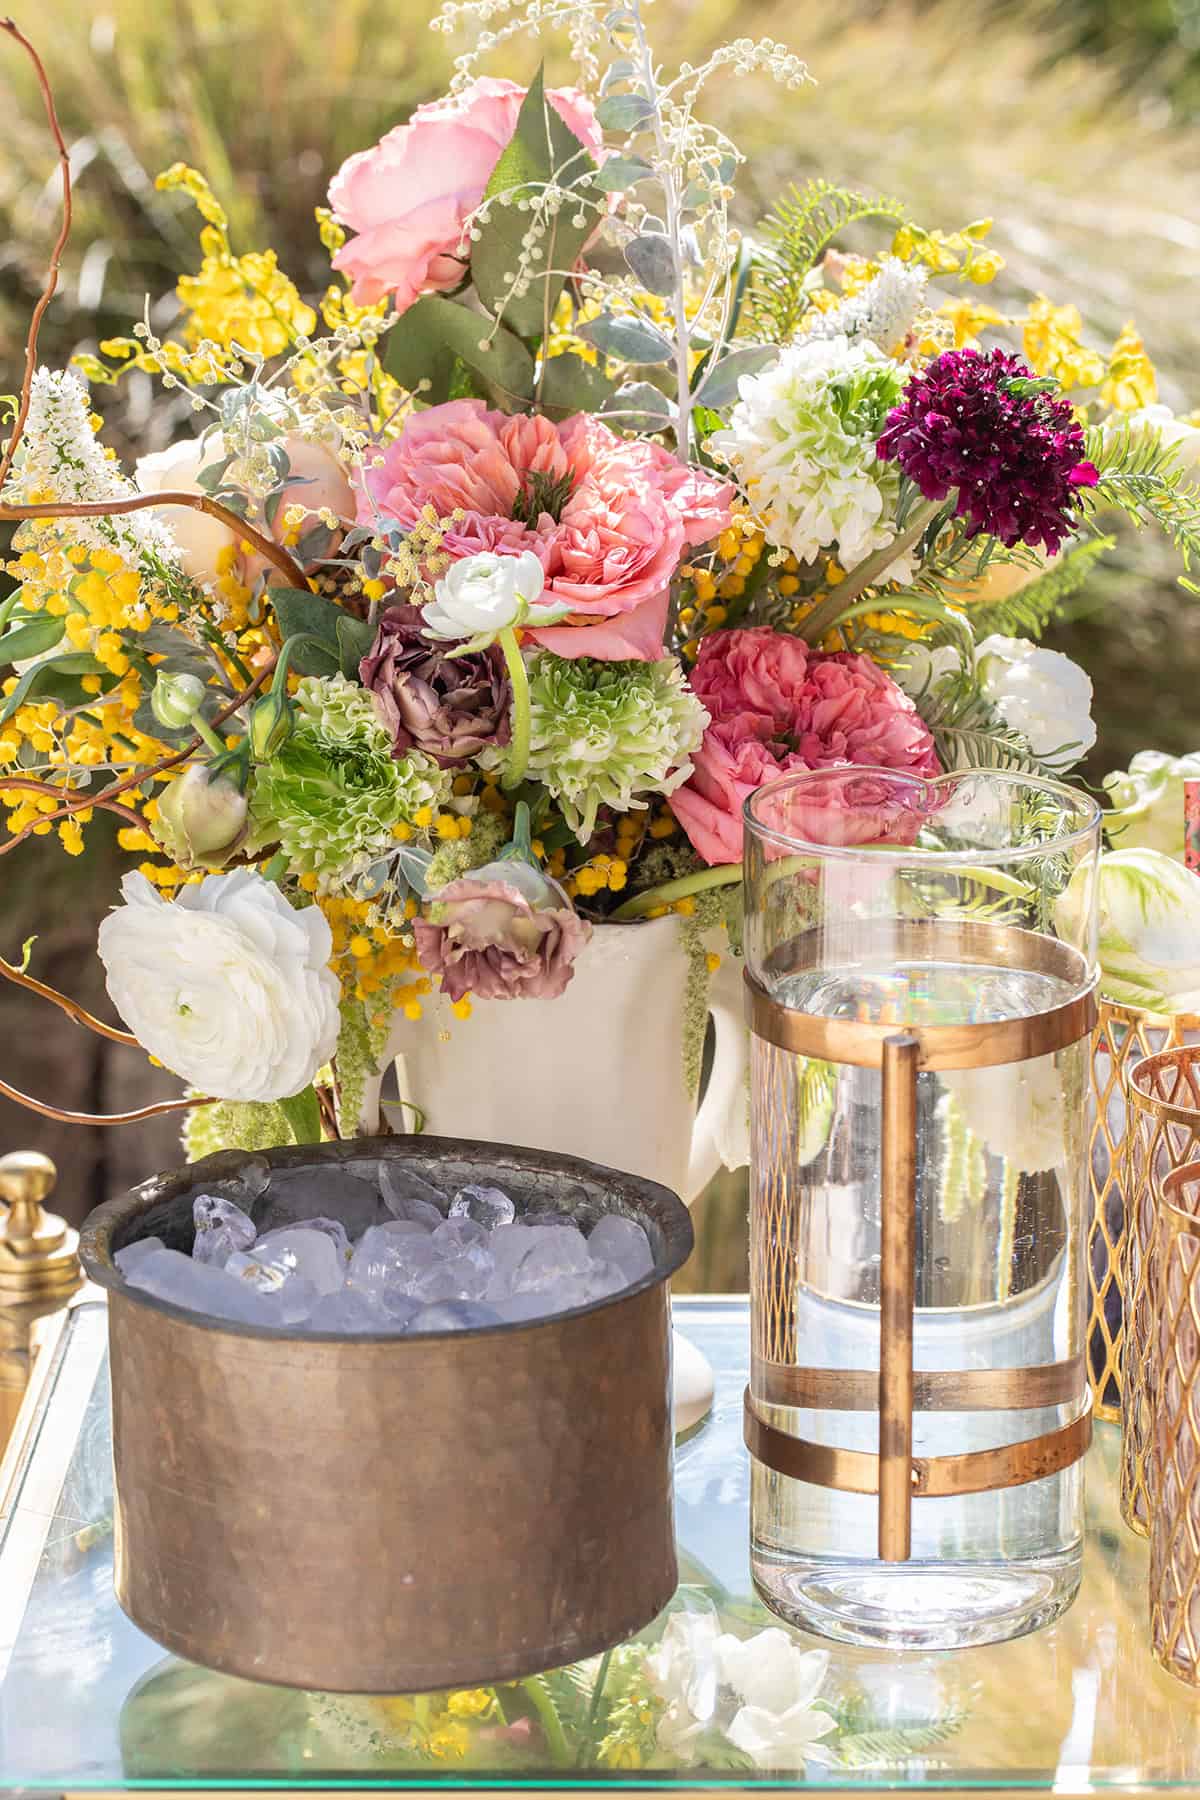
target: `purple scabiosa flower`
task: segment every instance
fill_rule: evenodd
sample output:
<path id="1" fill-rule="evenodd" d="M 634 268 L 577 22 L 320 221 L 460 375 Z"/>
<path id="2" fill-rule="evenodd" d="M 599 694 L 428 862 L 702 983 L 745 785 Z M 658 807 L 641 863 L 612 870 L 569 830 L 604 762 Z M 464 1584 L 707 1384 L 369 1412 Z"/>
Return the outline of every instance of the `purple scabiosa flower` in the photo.
<path id="1" fill-rule="evenodd" d="M 967 349 L 944 352 L 910 381 L 876 444 L 880 459 L 897 462 L 928 500 L 942 500 L 957 489 L 956 514 L 967 520 L 970 535 L 988 532 L 1006 545 L 1040 544 L 1052 555 L 1074 528 L 1078 488 L 1096 484 L 1097 471 L 1084 457 L 1084 435 L 1068 402 L 1048 394 L 1019 357 L 996 348 L 987 353 Z"/>

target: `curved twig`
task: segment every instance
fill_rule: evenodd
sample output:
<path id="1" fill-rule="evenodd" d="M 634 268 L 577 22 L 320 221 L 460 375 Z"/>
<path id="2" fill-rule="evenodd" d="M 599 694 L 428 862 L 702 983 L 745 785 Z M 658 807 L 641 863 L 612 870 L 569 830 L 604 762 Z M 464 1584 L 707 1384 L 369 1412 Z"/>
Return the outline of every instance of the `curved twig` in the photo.
<path id="1" fill-rule="evenodd" d="M 216 1103 L 213 1096 L 161 1102 L 125 1113 L 106 1115 L 75 1112 L 56 1108 L 21 1092 L 0 1078 L 0 1094 L 17 1104 L 42 1116 L 66 1123 L 99 1126 L 111 1126 L 142 1121 L 153 1117 Z"/>
<path id="2" fill-rule="evenodd" d="M 28 990 L 56 1005 L 76 1022 L 110 1041 L 129 1047 L 139 1048 L 139 1040 L 132 1034 L 107 1025 L 61 992 L 29 975 L 0 956 L 0 977 Z"/>
<path id="3" fill-rule="evenodd" d="M 18 411 L 13 430 L 0 462 L 0 489 L 8 477 L 16 450 L 21 440 L 29 410 L 33 378 L 37 363 L 38 341 L 42 319 L 56 291 L 62 256 L 68 240 L 72 221 L 70 158 L 61 130 L 47 74 L 38 52 L 12 19 L 0 19 L 0 28 L 21 46 L 32 61 L 41 91 L 47 118 L 58 152 L 62 181 L 62 219 L 59 232 L 51 255 L 44 287 L 32 314 L 26 342 L 25 365 Z"/>
<path id="4" fill-rule="evenodd" d="M 41 781 L 31 777 L 18 775 L 5 775 L 0 778 L 0 788 L 12 788 L 35 791 L 54 798 L 61 798 L 69 789 L 56 788 L 52 783 Z M 86 804 L 112 812 L 130 824 L 144 830 L 145 822 L 141 815 L 117 801 L 107 800 L 101 797 L 93 797 L 78 810 L 86 810 Z M 52 815 L 42 815 L 49 823 Z"/>

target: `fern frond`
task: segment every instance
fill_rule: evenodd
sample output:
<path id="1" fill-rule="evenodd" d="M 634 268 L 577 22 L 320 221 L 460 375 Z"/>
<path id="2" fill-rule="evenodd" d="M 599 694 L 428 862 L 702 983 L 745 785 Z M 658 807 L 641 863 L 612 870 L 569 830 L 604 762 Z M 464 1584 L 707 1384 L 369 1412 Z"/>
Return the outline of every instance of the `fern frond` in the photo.
<path id="1" fill-rule="evenodd" d="M 1176 450 L 1162 442 L 1161 433 L 1139 430 L 1136 434 L 1126 422 L 1120 429 L 1093 427 L 1087 434 L 1087 453 L 1100 477 L 1094 488 L 1078 490 L 1081 504 L 1088 515 L 1107 505 L 1118 507 L 1140 527 L 1156 526 L 1169 538 L 1180 555 L 1186 572 L 1200 561 L 1200 488 L 1191 472 L 1181 467 Z M 1195 586 L 1181 577 L 1182 584 L 1195 593 Z"/>
<path id="2" fill-rule="evenodd" d="M 746 308 L 756 334 L 771 342 L 786 343 L 794 336 L 810 301 L 805 281 L 835 239 L 850 226 L 867 219 L 888 219 L 898 226 L 908 220 L 908 210 L 904 202 L 886 195 L 869 195 L 813 178 L 801 189 L 793 185 L 762 222 Z"/>
<path id="3" fill-rule="evenodd" d="M 964 677 L 916 696 L 917 707 L 932 733 L 944 769 L 987 769 L 1027 773 L 1057 779 L 1062 772 L 1036 756 L 1023 734 L 1009 726 L 969 679 Z"/>
<path id="4" fill-rule="evenodd" d="M 968 606 L 966 616 L 977 641 L 993 634 L 1038 639 L 1051 622 L 1064 616 L 1065 602 L 1083 587 L 1100 561 L 1117 543 L 1113 536 L 1101 535 L 1088 538 L 1057 556 L 1043 573 L 1017 592 L 1001 600 Z"/>
<path id="5" fill-rule="evenodd" d="M 936 1721 L 908 1726 L 883 1727 L 842 1737 L 837 1744 L 838 1762 L 844 1767 L 857 1768 L 891 1766 L 908 1762 L 949 1741 L 961 1728 L 965 1714 L 952 1710 Z"/>

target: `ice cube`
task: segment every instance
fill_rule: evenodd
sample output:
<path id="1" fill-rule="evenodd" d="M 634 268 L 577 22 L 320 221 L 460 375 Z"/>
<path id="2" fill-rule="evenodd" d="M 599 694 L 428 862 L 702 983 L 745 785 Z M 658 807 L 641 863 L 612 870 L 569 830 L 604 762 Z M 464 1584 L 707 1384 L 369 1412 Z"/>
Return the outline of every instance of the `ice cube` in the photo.
<path id="1" fill-rule="evenodd" d="M 224 1271 L 196 1261 L 181 1252 L 163 1248 L 153 1256 L 146 1256 L 137 1261 L 129 1284 L 142 1291 L 191 1311 L 239 1323 L 262 1324 L 270 1322 L 263 1300 L 249 1287 Z"/>
<path id="2" fill-rule="evenodd" d="M 397 1219 L 409 1219 L 427 1224 L 432 1229 L 446 1217 L 445 1198 L 434 1186 L 396 1159 L 380 1162 L 378 1172 L 379 1188 L 386 1211 Z"/>
<path id="3" fill-rule="evenodd" d="M 484 1226 L 465 1216 L 460 1215 L 444 1221 L 433 1231 L 431 1242 L 442 1256 L 457 1256 L 469 1246 L 486 1244 L 489 1235 Z"/>
<path id="4" fill-rule="evenodd" d="M 582 1274 L 590 1270 L 592 1261 L 583 1234 L 574 1228 L 539 1228 L 535 1243 L 521 1260 L 512 1277 L 513 1292 L 546 1291 L 565 1277 Z"/>
<path id="5" fill-rule="evenodd" d="M 348 1263 L 351 1255 L 351 1245 L 345 1228 L 338 1219 L 315 1216 L 292 1226 L 278 1227 L 263 1233 L 258 1240 L 259 1245 L 269 1243 L 290 1230 L 299 1229 L 321 1232 L 330 1238 L 342 1263 Z"/>
<path id="6" fill-rule="evenodd" d="M 411 1292 L 414 1280 L 423 1272 L 440 1265 L 441 1260 L 427 1232 L 412 1227 L 414 1222 L 394 1221 L 367 1230 L 354 1250 L 349 1268 L 349 1279 L 353 1286 L 368 1294 L 377 1295 L 386 1287 L 397 1287 L 404 1292 Z"/>
<path id="7" fill-rule="evenodd" d="M 254 1224 L 248 1213 L 232 1201 L 221 1196 L 204 1193 L 194 1197 L 192 1209 L 195 1232 L 192 1254 L 195 1261 L 223 1267 L 234 1252 L 247 1250 L 255 1242 L 256 1232 Z"/>
<path id="8" fill-rule="evenodd" d="M 352 1241 L 386 1215 L 373 1184 L 333 1164 L 322 1164 L 276 1171 L 266 1195 L 255 1204 L 253 1215 L 260 1233 L 306 1224 L 315 1218 L 339 1220 Z"/>
<path id="9" fill-rule="evenodd" d="M 368 1297 L 352 1288 L 346 1288 L 338 1292 L 322 1296 L 306 1322 L 305 1331 L 333 1333 L 344 1337 L 370 1332 L 378 1333 L 391 1331 L 396 1328 L 379 1307 L 372 1304 Z"/>
<path id="10" fill-rule="evenodd" d="M 499 1188 L 477 1185 L 470 1185 L 460 1190 L 451 1201 L 448 1216 L 451 1220 L 471 1220 L 490 1230 L 513 1222 L 516 1217 L 516 1207 L 512 1199 Z"/>
<path id="11" fill-rule="evenodd" d="M 113 1259 L 116 1267 L 128 1281 L 133 1281 L 135 1271 L 142 1262 L 165 1248 L 161 1239 L 156 1236 L 136 1241 L 116 1252 Z"/>
<path id="12" fill-rule="evenodd" d="M 206 1159 L 203 1175 L 204 1191 L 212 1196 L 218 1194 L 232 1201 L 249 1213 L 254 1202 L 266 1191 L 272 1179 L 271 1166 L 265 1157 L 250 1155 L 240 1151 L 224 1151 Z"/>
<path id="13" fill-rule="evenodd" d="M 284 1282 L 266 1301 L 268 1314 L 271 1323 L 281 1327 L 306 1326 L 311 1316 L 323 1297 L 318 1288 L 311 1282 L 298 1275 L 294 1275 Z"/>
<path id="14" fill-rule="evenodd" d="M 646 1232 L 639 1223 L 611 1212 L 599 1220 L 587 1239 L 590 1255 L 599 1262 L 615 1263 L 624 1274 L 628 1285 L 638 1282 L 653 1272 L 654 1258 Z"/>
<path id="15" fill-rule="evenodd" d="M 326 1231 L 305 1226 L 275 1230 L 261 1238 L 246 1255 L 269 1271 L 279 1269 L 285 1281 L 297 1276 L 312 1283 L 323 1294 L 337 1292 L 343 1285 L 347 1266 L 334 1240 Z"/>
<path id="16" fill-rule="evenodd" d="M 388 1329 L 405 1330 L 422 1308 L 422 1303 L 395 1288 L 385 1288 L 380 1295 L 380 1307 L 388 1321 Z"/>
<path id="17" fill-rule="evenodd" d="M 546 1300 L 542 1293 L 522 1293 L 493 1298 L 489 1297 L 488 1304 L 494 1308 L 503 1323 L 524 1323 L 545 1317 L 547 1313 Z"/>
<path id="18" fill-rule="evenodd" d="M 413 1296 L 426 1303 L 474 1298 L 481 1298 L 487 1284 L 477 1280 L 469 1267 L 460 1267 L 459 1259 L 449 1260 L 439 1258 L 431 1267 L 414 1277 L 408 1289 Z"/>
<path id="19" fill-rule="evenodd" d="M 493 1325 L 502 1322 L 495 1308 L 474 1301 L 448 1298 L 426 1306 L 415 1315 L 408 1328 L 412 1332 L 444 1332 Z"/>
<path id="20" fill-rule="evenodd" d="M 616 1262 L 598 1261 L 585 1279 L 587 1287 L 589 1299 L 602 1299 L 623 1291 L 633 1284 L 625 1272 Z"/>
<path id="21" fill-rule="evenodd" d="M 288 1272 L 282 1264 L 267 1264 L 246 1252 L 234 1251 L 224 1264 L 224 1272 L 234 1277 L 258 1294 L 269 1296 L 279 1293 L 288 1279 Z"/>

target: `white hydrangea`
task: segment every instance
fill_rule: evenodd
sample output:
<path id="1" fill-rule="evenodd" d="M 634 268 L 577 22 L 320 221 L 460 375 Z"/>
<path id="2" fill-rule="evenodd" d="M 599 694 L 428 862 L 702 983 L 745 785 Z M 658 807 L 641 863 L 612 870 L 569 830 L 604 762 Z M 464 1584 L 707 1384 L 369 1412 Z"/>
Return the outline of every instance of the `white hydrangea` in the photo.
<path id="1" fill-rule="evenodd" d="M 884 259 L 877 275 L 855 294 L 849 295 L 830 311 L 813 313 L 804 328 L 806 338 L 816 341 L 844 337 L 851 342 L 872 341 L 881 351 L 890 352 L 904 341 L 912 327 L 925 297 L 928 279 L 926 271 L 919 265 L 905 263 L 898 258 L 889 256 Z"/>
<path id="2" fill-rule="evenodd" d="M 895 539 L 894 513 L 899 484 L 897 465 L 878 460 L 874 446 L 891 407 L 900 399 L 905 374 L 870 341 L 853 344 L 840 336 L 790 345 L 770 369 L 742 379 L 728 428 L 709 439 L 710 446 L 734 469 L 766 524 L 768 540 L 806 563 L 833 549 L 848 570 Z M 905 556 L 887 572 L 891 578 L 908 579 L 913 565 Z"/>
<path id="3" fill-rule="evenodd" d="M 5 487 L 5 499 L 20 504 L 51 498 L 73 504 L 132 498 L 139 491 L 100 444 L 92 428 L 87 390 L 74 373 L 39 368 L 34 375 L 28 416 L 15 469 Z M 135 567 L 147 551 L 168 562 L 178 561 L 178 550 L 170 531 L 150 509 L 129 514 L 80 519 L 72 522 L 72 541 L 115 550 Z"/>

